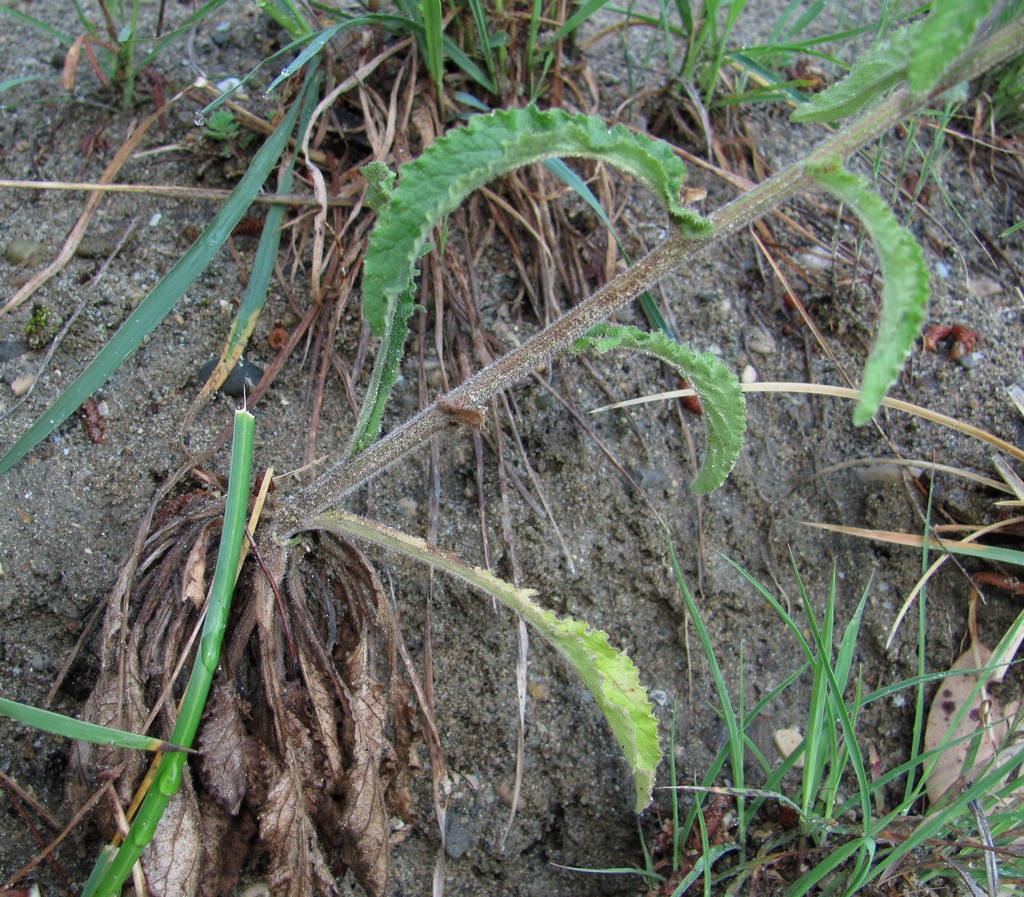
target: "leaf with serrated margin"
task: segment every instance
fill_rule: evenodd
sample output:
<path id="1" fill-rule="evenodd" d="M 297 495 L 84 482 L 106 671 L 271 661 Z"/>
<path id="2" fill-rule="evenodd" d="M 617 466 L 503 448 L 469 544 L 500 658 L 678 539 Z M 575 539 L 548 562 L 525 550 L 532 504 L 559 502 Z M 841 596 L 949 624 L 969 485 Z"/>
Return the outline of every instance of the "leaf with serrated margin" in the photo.
<path id="1" fill-rule="evenodd" d="M 605 632 L 590 629 L 586 623 L 569 618 L 562 619 L 533 600 L 537 593 L 533 590 L 517 588 L 483 568 L 471 566 L 457 556 L 430 545 L 423 540 L 375 522 L 341 511 L 327 511 L 311 522 L 310 527 L 362 538 L 426 563 L 453 575 L 505 604 L 541 633 L 573 667 L 581 678 L 608 722 L 634 777 L 636 798 L 635 811 L 640 812 L 650 804 L 656 768 L 661 758 L 657 722 L 636 668 L 628 656 L 610 645 Z"/>
<path id="2" fill-rule="evenodd" d="M 849 206 L 867 229 L 878 254 L 883 283 L 878 334 L 864 369 L 859 401 L 852 417 L 858 427 L 870 421 L 890 387 L 895 381 L 923 323 L 929 292 L 929 278 L 920 248 L 909 230 L 899 224 L 892 210 L 872 189 L 869 180 L 844 170 L 839 161 L 807 168 L 808 173 L 815 181 Z"/>
<path id="3" fill-rule="evenodd" d="M 909 56 L 921 26 L 920 24 L 897 29 L 887 39 L 873 45 L 859 58 L 845 77 L 798 107 L 790 116 L 793 122 L 832 122 L 853 115 L 905 78 Z"/>
<path id="4" fill-rule="evenodd" d="M 948 66 L 956 60 L 968 46 L 978 27 L 991 8 L 992 0 L 932 0 L 930 14 L 921 25 L 920 32 L 914 42 L 909 56 L 908 79 L 911 91 L 917 95 L 924 95 L 934 87 Z"/>
<path id="5" fill-rule="evenodd" d="M 579 157 L 603 160 L 644 182 L 666 207 L 670 215 L 689 237 L 700 238 L 710 236 L 712 224 L 695 212 L 679 205 L 679 193 L 685 178 L 685 167 L 667 143 L 633 133 L 621 125 L 609 129 L 598 117 L 569 114 L 561 110 L 540 111 L 532 105 L 522 109 L 502 110 L 474 117 L 465 127 L 454 129 L 433 143 L 419 158 L 402 166 L 400 179 L 388 206 L 382 210 L 368 244 L 363 273 L 363 313 L 375 335 L 381 335 L 400 295 L 410 290 L 415 274 L 415 264 L 421 248 L 436 223 L 459 206 L 468 195 L 497 176 L 524 165 L 557 157 Z"/>
<path id="6" fill-rule="evenodd" d="M 746 422 L 746 403 L 738 379 L 721 360 L 715 356 L 676 342 L 662 332 L 645 332 L 633 327 L 600 323 L 573 344 L 574 352 L 591 351 L 603 353 L 613 349 L 624 349 L 638 351 L 655 357 L 670 365 L 693 386 L 701 401 L 707 434 L 707 451 L 698 475 L 690 488 L 696 493 L 705 495 L 721 486 L 736 462 L 742 448 Z"/>

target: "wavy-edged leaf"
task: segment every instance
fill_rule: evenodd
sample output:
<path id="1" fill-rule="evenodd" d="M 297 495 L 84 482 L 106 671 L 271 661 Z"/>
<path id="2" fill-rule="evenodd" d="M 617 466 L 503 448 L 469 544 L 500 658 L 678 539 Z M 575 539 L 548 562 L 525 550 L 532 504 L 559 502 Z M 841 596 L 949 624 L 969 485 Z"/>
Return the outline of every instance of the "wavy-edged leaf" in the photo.
<path id="1" fill-rule="evenodd" d="M 217 253 L 247 209 L 276 164 L 294 130 L 298 114 L 304 103 L 296 102 L 254 157 L 245 174 L 204 232 L 167 274 L 150 292 L 78 377 L 6 452 L 0 460 L 0 475 L 6 472 L 70 415 L 112 375 L 164 318 Z M 307 97 L 316 93 L 320 78 L 316 72 L 311 72 L 305 87 Z"/>
<path id="2" fill-rule="evenodd" d="M 992 0 L 932 0 L 930 14 L 921 25 L 909 55 L 908 79 L 911 90 L 918 95 L 924 95 L 934 87 L 948 66 L 958 58 L 968 46 L 978 27 L 992 6 Z"/>
<path id="3" fill-rule="evenodd" d="M 855 114 L 887 90 L 899 83 L 906 75 L 909 57 L 921 26 L 919 24 L 898 29 L 885 40 L 872 45 L 856 62 L 848 74 L 839 81 L 795 109 L 790 118 L 795 122 L 832 122 Z"/>
<path id="4" fill-rule="evenodd" d="M 707 451 L 698 475 L 691 488 L 695 493 L 704 494 L 718 489 L 732 469 L 742 448 L 746 422 L 746 404 L 742 389 L 735 374 L 717 357 L 676 342 L 661 332 L 648 333 L 633 327 L 600 323 L 574 343 L 574 352 L 593 351 L 602 353 L 615 349 L 633 350 L 656 357 L 675 368 L 693 387 L 701 400 L 707 435 Z"/>
<path id="5" fill-rule="evenodd" d="M 929 292 L 929 278 L 920 248 L 909 230 L 899 224 L 892 210 L 872 189 L 869 180 L 844 170 L 839 162 L 834 162 L 827 166 L 808 167 L 808 173 L 815 181 L 849 206 L 865 226 L 876 248 L 883 278 L 882 305 L 877 336 L 864 369 L 859 401 L 852 417 L 857 426 L 868 422 L 895 381 L 923 323 Z"/>
<path id="6" fill-rule="evenodd" d="M 685 167 L 667 144 L 632 132 L 620 125 L 610 129 L 597 117 L 569 114 L 561 110 L 542 111 L 530 105 L 523 109 L 498 111 L 473 117 L 467 126 L 454 129 L 431 145 L 420 158 L 402 166 L 400 179 L 388 207 L 383 210 L 372 233 L 364 262 L 363 285 L 363 313 L 375 335 L 381 335 L 400 295 L 410 290 L 415 274 L 415 263 L 431 230 L 442 217 L 455 209 L 468 195 L 497 176 L 524 165 L 556 157 L 579 157 L 600 159 L 636 177 L 652 189 L 684 231 L 696 238 L 709 236 L 712 227 L 706 219 L 679 204 L 679 193 L 685 178 Z"/>
<path id="7" fill-rule="evenodd" d="M 584 622 L 558 616 L 533 600 L 537 593 L 533 590 L 517 588 L 482 568 L 471 566 L 453 554 L 437 549 L 423 540 L 346 512 L 330 511 L 313 520 L 311 527 L 363 538 L 439 568 L 496 598 L 522 617 L 547 639 L 578 673 L 606 718 L 634 776 L 636 795 L 636 811 L 640 812 L 650 804 L 656 768 L 661 758 L 656 719 L 645 689 L 640 683 L 637 669 L 627 655 L 611 646 L 604 631 L 590 629 Z"/>

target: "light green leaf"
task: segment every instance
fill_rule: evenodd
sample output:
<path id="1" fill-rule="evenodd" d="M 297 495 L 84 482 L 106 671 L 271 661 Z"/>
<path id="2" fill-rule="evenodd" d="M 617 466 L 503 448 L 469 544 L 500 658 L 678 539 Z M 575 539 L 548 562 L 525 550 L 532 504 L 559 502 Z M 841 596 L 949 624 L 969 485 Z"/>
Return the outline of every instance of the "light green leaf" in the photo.
<path id="1" fill-rule="evenodd" d="M 366 197 L 366 204 L 374 211 L 379 211 L 390 202 L 393 191 L 394 182 L 397 176 L 383 161 L 373 161 L 360 168 L 360 172 L 367 182 Z"/>
<path id="2" fill-rule="evenodd" d="M 0 697 L 0 714 L 37 729 L 61 736 L 103 745 L 112 745 L 120 748 L 168 752 L 183 751 L 187 749 L 161 739 L 129 732 L 80 720 L 47 710 L 20 703 Z"/>
<path id="3" fill-rule="evenodd" d="M 948 66 L 958 58 L 968 46 L 978 27 L 991 8 L 992 0 L 933 0 L 929 15 L 922 24 L 909 56 L 908 79 L 911 90 L 918 95 L 924 95 L 934 87 Z"/>
<path id="4" fill-rule="evenodd" d="M 312 521 L 310 527 L 365 539 L 436 567 L 463 580 L 505 604 L 540 632 L 573 667 L 580 676 L 607 720 L 634 776 L 636 792 L 635 812 L 640 812 L 650 804 L 656 768 L 661 758 L 656 719 L 635 667 L 627 655 L 610 646 L 606 633 L 591 629 L 583 622 L 568 618 L 563 619 L 534 601 L 535 590 L 517 588 L 482 568 L 471 566 L 454 555 L 430 545 L 423 540 L 346 512 L 329 511 Z"/>
<path id="5" fill-rule="evenodd" d="M 466 127 L 454 129 L 431 145 L 420 158 L 404 165 L 390 204 L 382 212 L 371 235 L 364 263 L 363 284 L 363 312 L 374 333 L 380 337 L 400 295 L 411 290 L 419 251 L 436 223 L 457 207 L 465 197 L 494 178 L 517 167 L 555 157 L 580 157 L 601 159 L 634 176 L 651 188 L 685 232 L 695 238 L 710 236 L 711 224 L 693 211 L 679 206 L 679 193 L 685 177 L 685 167 L 667 144 L 633 133 L 621 125 L 609 130 L 599 118 L 570 114 L 560 110 L 541 111 L 532 106 L 522 109 L 500 111 L 474 117 Z"/>
<path id="6" fill-rule="evenodd" d="M 862 222 L 872 239 L 878 255 L 883 281 L 881 313 L 877 336 L 864 370 L 859 401 L 853 417 L 856 426 L 869 422 L 891 385 L 895 382 L 921 328 L 929 295 L 929 279 L 920 248 L 909 230 L 899 224 L 892 210 L 872 189 L 869 181 L 844 169 L 836 160 L 828 165 L 808 167 L 808 174 L 819 184 L 847 204 Z"/>
<path id="7" fill-rule="evenodd" d="M 849 73 L 839 81 L 795 109 L 790 118 L 795 122 L 832 122 L 853 115 L 905 78 L 909 56 L 921 26 L 916 25 L 898 29 L 887 39 L 873 45 L 858 59 Z"/>
<path id="8" fill-rule="evenodd" d="M 610 324 L 596 325 L 573 345 L 574 352 L 593 351 L 602 353 L 615 349 L 627 349 L 654 356 L 675 368 L 693 387 L 701 400 L 707 435 L 707 452 L 696 479 L 690 488 L 701 495 L 713 491 L 721 485 L 734 465 L 742 448 L 746 422 L 746 404 L 738 379 L 718 357 L 678 343 L 660 332 L 645 333 L 636 328 Z"/>

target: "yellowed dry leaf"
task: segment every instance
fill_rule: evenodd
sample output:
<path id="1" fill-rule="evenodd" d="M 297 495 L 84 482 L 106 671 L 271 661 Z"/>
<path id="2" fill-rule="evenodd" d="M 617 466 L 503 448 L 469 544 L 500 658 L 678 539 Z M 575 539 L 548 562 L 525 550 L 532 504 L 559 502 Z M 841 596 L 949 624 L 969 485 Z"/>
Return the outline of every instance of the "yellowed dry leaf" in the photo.
<path id="1" fill-rule="evenodd" d="M 962 671 L 943 680 L 935 697 L 928 715 L 924 744 L 926 753 L 948 744 L 937 758 L 926 780 L 929 803 L 934 806 L 948 789 L 974 769 L 979 769 L 991 760 L 1008 733 L 1007 715 L 1013 708 L 1003 708 L 983 686 L 975 691 L 981 678 L 979 671 L 991 659 L 991 651 L 979 642 L 974 642 L 952 665 L 951 672 Z M 976 751 L 971 769 L 963 769 L 977 739 L 969 737 L 975 732 L 981 740 Z"/>

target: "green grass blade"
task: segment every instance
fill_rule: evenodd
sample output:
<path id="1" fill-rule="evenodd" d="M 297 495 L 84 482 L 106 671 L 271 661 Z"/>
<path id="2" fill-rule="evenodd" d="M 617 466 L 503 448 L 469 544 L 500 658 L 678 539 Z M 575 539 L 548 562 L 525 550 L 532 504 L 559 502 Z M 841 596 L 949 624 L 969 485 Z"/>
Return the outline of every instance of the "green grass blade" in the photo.
<path id="1" fill-rule="evenodd" d="M 0 4 L 0 14 L 7 15 L 30 26 L 35 29 L 42 31 L 53 37 L 66 47 L 70 47 L 74 42 L 74 38 L 62 32 L 43 21 L 16 10 L 5 4 Z"/>
<path id="2" fill-rule="evenodd" d="M 267 212 L 245 291 L 234 318 L 217 366 L 211 374 L 200 395 L 200 401 L 214 389 L 219 388 L 234 369 L 241 358 L 253 330 L 264 307 L 280 242 L 281 230 L 286 211 L 283 205 L 273 204 Z M 315 109 L 318 97 L 316 91 L 308 91 L 301 104 L 296 133 L 303 134 Z M 294 155 L 280 175 L 276 193 L 280 195 L 290 193 L 296 157 Z"/>
<path id="3" fill-rule="evenodd" d="M 222 532 L 207 613 L 195 662 L 171 738 L 174 743 L 189 746 L 193 743 L 218 663 L 238 569 L 238 560 L 243 543 L 249 494 L 255 418 L 244 409 L 235 413 L 230 472 Z M 144 799 L 125 839 L 112 859 L 107 849 L 101 854 L 89 882 L 96 878 L 94 890 L 86 890 L 82 897 L 115 897 L 144 849 L 149 843 L 169 801 L 178 789 L 187 753 L 162 755 L 152 784 Z"/>
<path id="4" fill-rule="evenodd" d="M 632 259 L 619 238 L 615 229 L 600 202 L 583 179 L 561 159 L 548 159 L 542 164 L 564 183 L 576 192 L 591 208 L 604 224 L 615 241 L 627 265 L 632 265 Z M 639 297 L 642 309 L 651 327 L 660 330 L 666 337 L 675 340 L 675 336 L 650 292 L 646 289 Z"/>
<path id="5" fill-rule="evenodd" d="M 721 707 L 723 720 L 728 734 L 728 749 L 733 781 L 737 787 L 743 787 L 744 753 L 744 735 L 741 723 L 742 714 L 738 717 L 733 707 L 725 680 L 708 633 L 686 583 L 674 551 L 670 533 L 666 529 L 666 538 L 670 555 L 670 559 L 679 590 L 709 666 Z"/>
<path id="6" fill-rule="evenodd" d="M 610 0 L 587 0 L 561 25 L 549 39 L 552 45 L 567 36 L 577 29 L 607 4 Z"/>
<path id="7" fill-rule="evenodd" d="M 164 318 L 214 257 L 244 214 L 276 164 L 293 132 L 302 103 L 296 102 L 253 159 L 246 173 L 204 232 L 168 273 L 153 289 L 78 377 L 6 452 L 0 460 L 0 475 L 6 472 L 69 416 L 113 374 L 142 341 Z M 307 93 L 316 93 L 320 76 L 312 69 L 305 87 Z"/>
<path id="8" fill-rule="evenodd" d="M 424 28 L 424 58 L 427 69 L 435 85 L 439 104 L 443 98 L 444 62 L 443 20 L 440 0 L 420 0 L 420 11 Z"/>
<path id="9" fill-rule="evenodd" d="M 187 749 L 158 738 L 133 733 L 84 721 L 0 697 L 0 714 L 22 723 L 52 734 L 83 741 L 129 749 L 170 752 L 183 751 Z"/>
<path id="10" fill-rule="evenodd" d="M 477 34 L 477 46 L 482 53 L 489 80 L 494 84 L 495 70 L 492 40 L 489 30 L 487 8 L 480 0 L 468 0 L 468 5 L 474 22 L 474 26 Z"/>
<path id="11" fill-rule="evenodd" d="M 0 93 L 17 86 L 21 84 L 37 80 L 41 80 L 44 77 L 40 75 L 25 75 L 27 76 L 14 77 L 0 82 Z"/>

